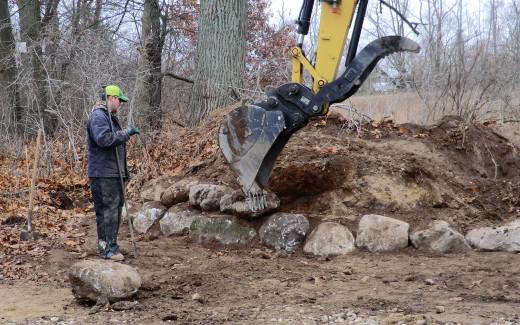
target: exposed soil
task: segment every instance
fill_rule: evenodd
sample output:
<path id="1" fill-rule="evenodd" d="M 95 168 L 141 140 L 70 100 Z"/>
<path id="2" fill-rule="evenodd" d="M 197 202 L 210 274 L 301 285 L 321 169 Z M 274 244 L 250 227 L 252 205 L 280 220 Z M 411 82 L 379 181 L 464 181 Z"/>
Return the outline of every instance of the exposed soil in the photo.
<path id="1" fill-rule="evenodd" d="M 69 209 L 67 231 L 87 234 L 78 246 L 57 245 L 47 254 L 36 257 L 19 257 L 21 263 L 28 259 L 37 264 L 36 273 L 44 271 L 48 275 L 21 281 L 4 277 L 0 286 L 0 323 L 131 323 L 148 324 L 166 322 L 177 324 L 324 324 L 351 320 L 361 324 L 441 324 L 448 323 L 475 324 L 520 324 L 520 255 L 500 252 L 475 252 L 440 256 L 419 251 L 409 247 L 397 253 L 375 254 L 364 251 L 329 259 L 306 256 L 301 251 L 291 254 L 270 251 L 256 243 L 251 247 L 203 247 L 189 242 L 187 237 L 159 238 L 141 237 L 138 242 L 139 256 L 124 262 L 138 268 L 145 282 L 138 298 L 138 305 L 131 310 L 121 311 L 76 304 L 68 289 L 66 271 L 71 264 L 82 258 L 94 258 L 95 225 L 93 212 L 78 214 Z M 409 222 L 413 231 L 426 227 L 433 219 L 445 220 L 462 233 L 480 226 L 497 226 L 520 217 L 520 164 L 519 147 L 501 134 L 494 124 L 466 125 L 456 118 L 447 118 L 435 126 L 395 125 L 390 121 L 364 124 L 361 128 L 334 114 L 331 118 L 315 121 L 292 137 L 276 164 L 268 187 L 282 199 L 281 211 L 302 213 L 311 219 L 311 227 L 324 220 L 333 220 L 347 225 L 355 234 L 359 218 L 366 213 L 380 214 Z M 198 130 L 185 133 L 176 148 L 195 139 L 208 139 L 196 152 L 177 152 L 178 159 L 194 161 L 188 173 L 202 180 L 239 187 L 222 156 L 216 152 L 216 132 L 219 116 Z M 3 220 L 2 231 L 18 232 L 22 226 L 16 219 Z M 123 250 L 130 253 L 126 224 L 121 232 Z M 50 238 L 40 238 L 38 242 L 49 242 Z M 252 223 L 257 227 L 263 219 Z"/>

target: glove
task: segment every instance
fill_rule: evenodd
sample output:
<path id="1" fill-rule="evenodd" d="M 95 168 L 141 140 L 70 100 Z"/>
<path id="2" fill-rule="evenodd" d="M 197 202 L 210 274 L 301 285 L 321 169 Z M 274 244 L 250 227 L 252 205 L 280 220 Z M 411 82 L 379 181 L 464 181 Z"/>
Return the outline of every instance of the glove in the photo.
<path id="1" fill-rule="evenodd" d="M 126 130 L 129 136 L 135 135 L 136 134 L 140 134 L 140 130 L 136 127 L 134 126 L 128 126 Z"/>

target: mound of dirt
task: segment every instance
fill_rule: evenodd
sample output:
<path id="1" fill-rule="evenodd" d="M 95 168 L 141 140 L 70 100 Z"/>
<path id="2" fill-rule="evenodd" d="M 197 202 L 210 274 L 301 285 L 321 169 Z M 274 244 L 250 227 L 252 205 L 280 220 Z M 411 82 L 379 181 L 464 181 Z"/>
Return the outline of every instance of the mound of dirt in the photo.
<path id="1" fill-rule="evenodd" d="M 479 226 L 492 226 L 520 217 L 520 200 L 517 194 L 520 189 L 520 164 L 519 147 L 497 132 L 495 124 L 490 123 L 469 125 L 455 117 L 446 117 L 440 123 L 428 127 L 409 124 L 397 125 L 388 120 L 366 123 L 360 126 L 337 115 L 313 121 L 308 126 L 294 134 L 278 158 L 267 188 L 276 193 L 281 199 L 281 211 L 303 213 L 315 222 L 323 220 L 333 220 L 356 229 L 357 221 L 363 214 L 374 213 L 397 218 L 410 223 L 413 228 L 425 226 L 435 219 L 445 220 L 462 231 Z M 186 173 L 208 181 L 227 185 L 239 189 L 235 176 L 218 150 L 216 142 L 219 122 L 231 108 L 216 114 L 203 126 L 180 139 L 179 148 L 190 148 L 189 141 L 202 138 L 211 139 L 198 147 L 199 155 L 193 152 L 185 153 L 201 163 L 188 169 Z"/>

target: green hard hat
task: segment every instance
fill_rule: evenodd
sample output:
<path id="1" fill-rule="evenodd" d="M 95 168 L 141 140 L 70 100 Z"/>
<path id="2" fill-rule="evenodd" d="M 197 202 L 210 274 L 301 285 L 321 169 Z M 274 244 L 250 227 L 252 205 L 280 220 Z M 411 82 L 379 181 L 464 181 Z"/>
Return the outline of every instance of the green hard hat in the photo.
<path id="1" fill-rule="evenodd" d="M 117 85 L 108 85 L 106 86 L 105 87 L 105 94 L 108 96 L 114 96 L 118 98 L 123 102 L 127 102 L 129 100 L 128 98 Z"/>

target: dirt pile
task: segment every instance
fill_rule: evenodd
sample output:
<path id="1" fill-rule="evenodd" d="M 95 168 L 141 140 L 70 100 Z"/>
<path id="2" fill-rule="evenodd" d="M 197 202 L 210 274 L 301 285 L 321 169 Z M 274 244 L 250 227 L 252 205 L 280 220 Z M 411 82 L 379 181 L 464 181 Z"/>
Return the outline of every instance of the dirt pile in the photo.
<path id="1" fill-rule="evenodd" d="M 371 122 L 360 125 L 334 115 L 328 118 L 314 121 L 293 136 L 277 160 L 267 188 L 281 197 L 281 211 L 304 213 L 313 221 L 332 220 L 354 227 L 361 215 L 368 213 L 375 213 L 394 217 L 409 222 L 413 228 L 425 226 L 434 219 L 445 220 L 463 232 L 473 227 L 496 225 L 520 217 L 520 200 L 516 194 L 520 189 L 520 148 L 497 132 L 495 123 L 489 123 L 468 125 L 456 117 L 446 117 L 440 123 L 428 127 L 409 124 L 397 125 L 391 121 Z M 234 176 L 216 147 L 217 143 L 212 139 L 199 149 L 202 154 L 194 156 L 197 165 L 187 170 L 188 174 L 210 182 L 221 183 L 239 189 Z M 205 125 L 180 141 L 189 141 L 202 137 L 217 139 L 218 123 L 213 122 L 223 117 L 221 112 Z M 190 146 L 180 144 L 184 149 Z"/>

